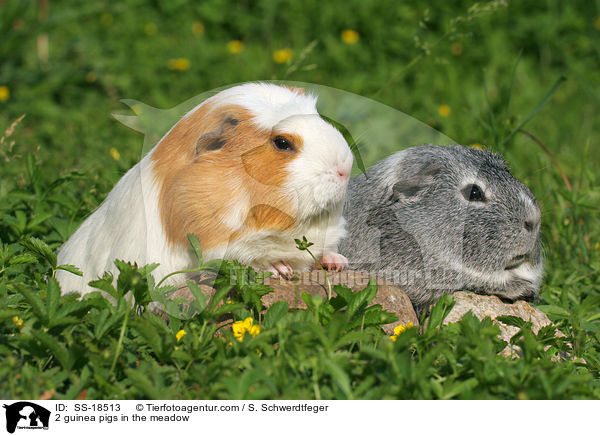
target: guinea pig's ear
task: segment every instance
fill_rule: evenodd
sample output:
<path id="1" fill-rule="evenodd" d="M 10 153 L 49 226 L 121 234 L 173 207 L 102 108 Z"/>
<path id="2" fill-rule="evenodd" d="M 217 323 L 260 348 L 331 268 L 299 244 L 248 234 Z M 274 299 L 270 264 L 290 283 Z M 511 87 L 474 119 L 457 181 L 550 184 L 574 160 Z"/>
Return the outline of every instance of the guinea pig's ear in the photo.
<path id="1" fill-rule="evenodd" d="M 296 94 L 303 95 L 305 94 L 305 89 L 303 88 L 292 86 L 283 85 L 286 87 Z"/>
<path id="2" fill-rule="evenodd" d="M 226 115 L 218 128 L 213 131 L 206 133 L 199 137 L 196 143 L 195 154 L 197 156 L 205 152 L 218 150 L 224 147 L 231 136 L 230 133 L 239 124 L 239 120 L 233 116 L 229 115 Z"/>
<path id="3" fill-rule="evenodd" d="M 426 164 L 415 174 L 413 173 L 406 178 L 398 181 L 392 185 L 392 199 L 395 201 L 415 201 L 420 199 L 428 190 L 433 184 L 435 180 L 435 176 L 441 171 L 442 167 L 435 164 Z"/>

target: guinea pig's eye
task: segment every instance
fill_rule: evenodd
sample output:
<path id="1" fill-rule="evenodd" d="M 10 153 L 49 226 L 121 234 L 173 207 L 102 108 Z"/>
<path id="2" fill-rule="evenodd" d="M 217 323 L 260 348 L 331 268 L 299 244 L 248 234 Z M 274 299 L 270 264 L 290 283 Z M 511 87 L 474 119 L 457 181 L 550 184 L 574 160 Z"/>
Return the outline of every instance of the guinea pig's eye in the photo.
<path id="1" fill-rule="evenodd" d="M 467 185 L 462 191 L 464 198 L 469 201 L 478 201 L 480 202 L 486 200 L 482 189 L 477 185 L 473 184 L 471 185 Z"/>
<path id="2" fill-rule="evenodd" d="M 290 151 L 294 150 L 294 146 L 292 142 L 288 139 L 282 136 L 276 136 L 273 140 L 273 145 L 274 145 L 276 149 L 283 151 Z"/>

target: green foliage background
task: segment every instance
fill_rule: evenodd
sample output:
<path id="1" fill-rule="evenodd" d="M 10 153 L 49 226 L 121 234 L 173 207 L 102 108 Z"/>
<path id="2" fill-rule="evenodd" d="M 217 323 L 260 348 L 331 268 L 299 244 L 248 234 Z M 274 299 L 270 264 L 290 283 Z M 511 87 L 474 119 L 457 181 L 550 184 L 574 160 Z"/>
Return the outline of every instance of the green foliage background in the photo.
<path id="1" fill-rule="evenodd" d="M 500 1 L 474 3 L 463 0 L 438 2 L 292 1 L 145 1 L 5 0 L 0 5 L 0 133 L 8 129 L 0 146 L 0 398 L 35 398 L 51 394 L 56 398 L 176 398 L 600 398 L 600 255 L 598 166 L 600 162 L 600 2 Z M 494 338 L 498 328 L 470 317 L 453 326 L 409 330 L 392 343 L 376 325 L 388 316 L 365 305 L 372 290 L 358 297 L 347 294 L 335 302 L 312 301 L 307 311 L 292 312 L 281 306 L 265 317 L 261 334 L 237 343 L 226 326 L 215 338 L 217 316 L 208 301 L 191 320 L 166 322 L 139 308 L 135 312 L 123 301 L 115 307 L 94 296 L 82 301 L 60 296 L 52 275 L 57 267 L 54 252 L 104 197 L 116 181 L 140 158 L 143 137 L 115 121 L 109 114 L 127 112 L 120 100 L 128 97 L 166 110 L 200 93 L 228 84 L 263 79 L 293 80 L 330 86 L 372 98 L 417 118 L 462 144 L 480 143 L 505 155 L 515 175 L 531 187 L 543 207 L 543 231 L 547 268 L 540 305 L 565 334 L 579 360 L 551 360 L 568 346 L 544 332 L 534 336 L 527 325 L 521 325 L 523 358 L 512 361 L 495 355 L 504 345 Z M 257 284 L 243 283 L 232 291 L 234 317 L 258 316 L 255 305 Z M 146 283 L 146 273 L 124 265 L 121 293 Z M 545 153 L 531 138 L 514 130 L 534 115 L 522 128 L 540 140 L 550 153 Z M 272 55 L 281 49 L 292 49 L 289 61 L 277 64 Z M 340 35 L 347 29 L 357 31 L 358 41 L 349 45 Z M 369 310 L 374 323 L 365 327 L 355 322 Z M 440 318 L 452 303 L 445 298 L 434 310 Z M 230 41 L 242 41 L 239 54 L 228 49 Z M 561 167 L 573 188 L 568 186 L 551 156 Z M 26 117 L 10 132 L 10 125 L 24 113 Z M 178 342 L 174 334 L 182 328 L 188 333 Z M 444 117 L 443 104 L 451 111 Z"/>

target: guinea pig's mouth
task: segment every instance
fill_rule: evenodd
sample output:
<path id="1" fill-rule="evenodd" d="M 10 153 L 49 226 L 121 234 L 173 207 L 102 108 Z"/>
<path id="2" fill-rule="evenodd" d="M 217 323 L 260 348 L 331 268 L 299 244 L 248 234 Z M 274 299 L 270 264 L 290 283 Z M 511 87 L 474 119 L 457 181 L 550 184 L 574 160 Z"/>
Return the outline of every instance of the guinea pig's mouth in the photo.
<path id="1" fill-rule="evenodd" d="M 514 257 L 510 260 L 509 261 L 505 267 L 505 270 L 512 270 L 517 268 L 528 260 L 528 256 L 525 254 L 522 255 L 518 255 Z"/>

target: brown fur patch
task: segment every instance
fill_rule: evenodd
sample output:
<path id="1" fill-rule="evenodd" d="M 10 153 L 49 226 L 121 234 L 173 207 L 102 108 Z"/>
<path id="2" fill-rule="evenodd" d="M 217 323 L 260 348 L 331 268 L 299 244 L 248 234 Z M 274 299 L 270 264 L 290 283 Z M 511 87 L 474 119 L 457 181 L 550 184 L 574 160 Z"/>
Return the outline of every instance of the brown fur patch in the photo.
<path id="1" fill-rule="evenodd" d="M 305 93 L 305 89 L 300 87 L 291 86 L 283 85 L 285 87 L 289 89 L 293 92 L 299 95 L 304 95 Z"/>
<path id="2" fill-rule="evenodd" d="M 284 231 L 293 226 L 297 212 L 294 194 L 285 190 L 283 186 L 289 176 L 285 168 L 300 152 L 303 144 L 300 136 L 282 132 L 273 132 L 257 127 L 252 121 L 252 114 L 240 106 L 226 106 L 213 108 L 207 103 L 179 122 L 158 145 L 152 156 L 155 175 L 160 187 L 159 207 L 164 228 L 168 241 L 173 244 L 187 245 L 187 234 L 192 233 L 198 236 L 203 250 L 209 250 L 257 230 L 271 230 Z M 277 135 L 285 136 L 294 143 L 295 151 L 280 151 L 273 146 L 272 140 Z M 237 217 L 240 222 L 233 225 L 233 209 L 248 215 Z M 219 147 L 211 148 L 215 141 L 219 141 Z"/>

